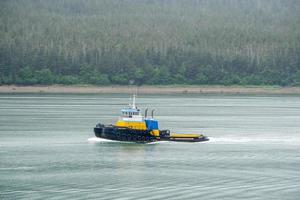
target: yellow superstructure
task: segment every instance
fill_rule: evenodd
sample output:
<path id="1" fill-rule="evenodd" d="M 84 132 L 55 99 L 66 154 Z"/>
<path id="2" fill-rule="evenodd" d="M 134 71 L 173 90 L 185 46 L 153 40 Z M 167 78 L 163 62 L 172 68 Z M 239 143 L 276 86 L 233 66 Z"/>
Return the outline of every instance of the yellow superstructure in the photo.
<path id="1" fill-rule="evenodd" d="M 138 130 L 147 130 L 146 123 L 144 121 L 140 122 L 134 121 L 124 121 L 121 120 L 117 121 L 115 125 L 119 127 L 125 127 Z"/>

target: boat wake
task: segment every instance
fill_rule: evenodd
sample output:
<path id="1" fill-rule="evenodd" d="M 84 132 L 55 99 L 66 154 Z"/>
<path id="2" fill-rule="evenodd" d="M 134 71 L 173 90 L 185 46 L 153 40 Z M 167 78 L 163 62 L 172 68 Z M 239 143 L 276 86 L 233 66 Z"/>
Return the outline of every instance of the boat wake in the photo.
<path id="1" fill-rule="evenodd" d="M 256 143 L 275 144 L 287 144 L 300 145 L 300 138 L 262 138 L 252 137 L 254 138 L 248 137 L 243 137 L 237 138 L 239 137 L 234 138 L 230 138 L 226 137 L 227 138 L 221 137 L 209 137 L 209 143 L 226 144 L 245 143 Z"/>
<path id="2" fill-rule="evenodd" d="M 120 141 L 111 140 L 107 139 L 101 138 L 96 137 L 92 137 L 88 139 L 88 142 L 94 143 L 99 142 L 122 142 Z"/>
<path id="3" fill-rule="evenodd" d="M 300 145 L 300 138 L 260 138 L 252 137 L 254 138 L 248 137 L 249 138 L 243 137 L 237 138 L 221 137 L 209 137 L 209 141 L 203 142 L 199 142 L 199 144 L 206 143 L 225 144 L 238 144 L 245 143 L 268 144 L 283 144 L 296 145 Z M 92 137 L 87 139 L 87 141 L 91 143 L 132 143 L 130 142 L 122 141 L 118 141 L 101 138 L 96 137 Z M 154 144 L 169 143 L 173 143 L 175 142 L 165 141 L 155 141 L 157 142 L 145 143 L 146 144 L 150 145 Z"/>

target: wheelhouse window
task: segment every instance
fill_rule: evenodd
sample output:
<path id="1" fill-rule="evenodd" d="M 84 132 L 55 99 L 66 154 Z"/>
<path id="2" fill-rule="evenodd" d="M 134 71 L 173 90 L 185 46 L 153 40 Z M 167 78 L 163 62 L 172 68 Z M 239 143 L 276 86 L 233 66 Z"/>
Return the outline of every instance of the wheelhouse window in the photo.
<path id="1" fill-rule="evenodd" d="M 123 118 L 124 117 L 132 118 L 134 116 L 138 116 L 139 114 L 139 112 L 134 110 L 130 111 L 129 111 L 123 110 L 125 111 L 122 111 Z"/>

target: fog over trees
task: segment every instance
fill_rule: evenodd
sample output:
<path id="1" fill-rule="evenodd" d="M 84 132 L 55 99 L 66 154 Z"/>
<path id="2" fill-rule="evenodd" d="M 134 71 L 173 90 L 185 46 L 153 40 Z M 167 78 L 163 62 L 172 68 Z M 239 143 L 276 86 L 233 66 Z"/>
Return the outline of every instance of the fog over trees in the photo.
<path id="1" fill-rule="evenodd" d="M 24 85 L 39 84 L 93 84 L 97 85 L 118 84 L 182 84 L 267 85 L 300 85 L 300 0 L 294 0 L 50 0 L 0 0 L 0 84 L 20 84 Z"/>

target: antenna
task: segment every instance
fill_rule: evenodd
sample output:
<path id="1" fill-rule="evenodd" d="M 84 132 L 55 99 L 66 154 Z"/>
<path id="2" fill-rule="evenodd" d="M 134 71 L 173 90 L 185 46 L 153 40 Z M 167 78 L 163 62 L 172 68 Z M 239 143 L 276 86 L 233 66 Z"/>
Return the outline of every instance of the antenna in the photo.
<path id="1" fill-rule="evenodd" d="M 131 97 L 132 99 L 131 95 L 129 99 L 129 105 L 128 103 L 129 107 L 132 107 L 131 102 Z"/>
<path id="2" fill-rule="evenodd" d="M 135 106 L 136 100 L 136 95 L 134 93 L 133 97 L 132 108 L 136 108 L 136 104 Z"/>

